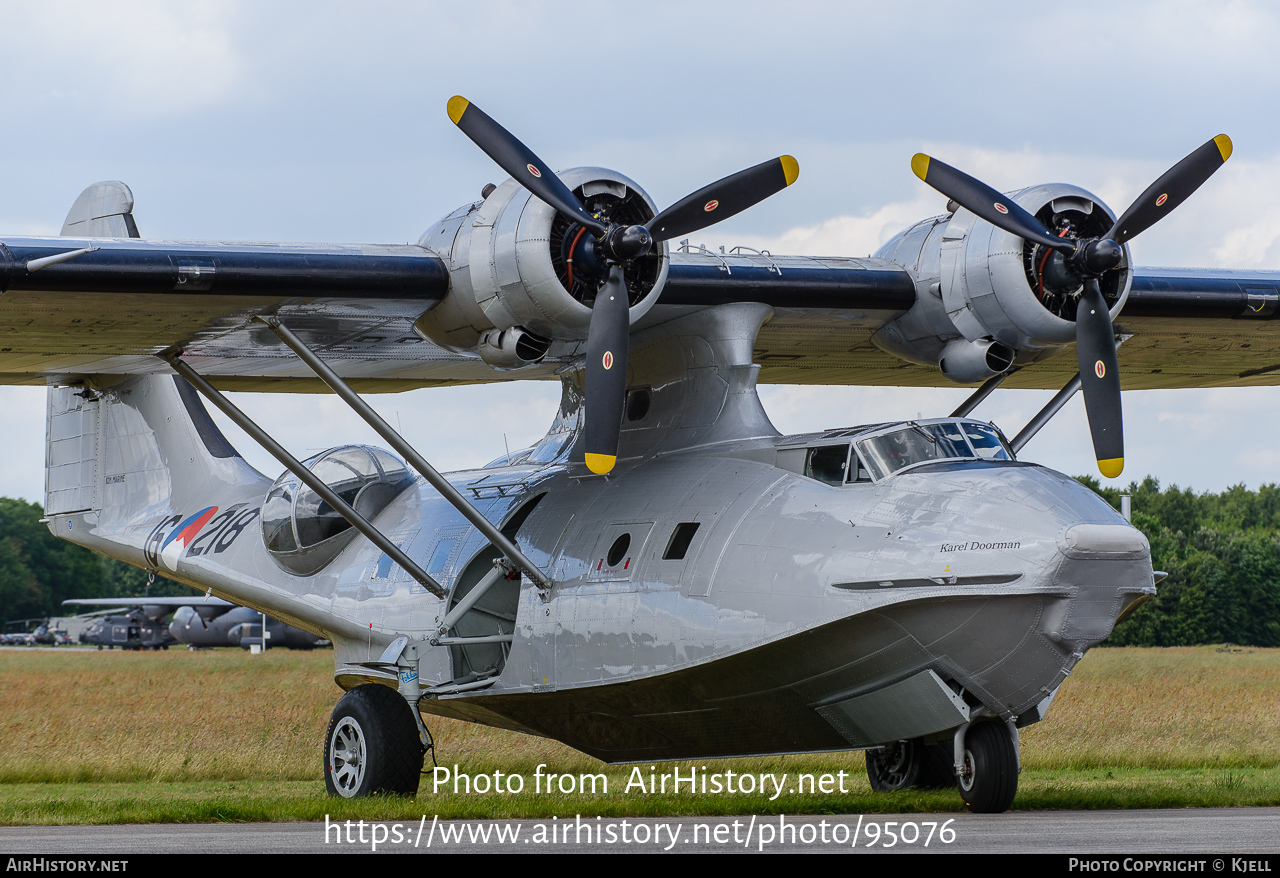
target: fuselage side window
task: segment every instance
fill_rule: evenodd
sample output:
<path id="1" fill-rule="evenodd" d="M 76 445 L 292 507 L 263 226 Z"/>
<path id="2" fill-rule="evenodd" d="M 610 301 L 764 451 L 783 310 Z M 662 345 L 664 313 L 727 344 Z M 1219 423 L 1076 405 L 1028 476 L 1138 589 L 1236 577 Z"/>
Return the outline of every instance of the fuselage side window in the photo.
<path id="1" fill-rule="evenodd" d="M 844 484 L 849 460 L 850 447 L 847 443 L 839 445 L 819 447 L 808 449 L 804 475 L 830 485 L 838 486 Z"/>

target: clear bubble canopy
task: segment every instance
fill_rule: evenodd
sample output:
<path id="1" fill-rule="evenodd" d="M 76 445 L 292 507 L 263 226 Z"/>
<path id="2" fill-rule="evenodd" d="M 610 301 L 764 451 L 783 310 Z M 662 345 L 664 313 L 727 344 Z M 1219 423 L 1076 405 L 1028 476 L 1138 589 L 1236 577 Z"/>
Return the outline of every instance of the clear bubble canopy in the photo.
<path id="1" fill-rule="evenodd" d="M 319 571 L 340 552 L 357 532 L 338 512 L 290 472 L 286 470 L 273 484 L 264 502 L 262 512 L 263 539 L 267 549 L 280 564 L 294 573 L 309 575 Z M 415 480 L 401 459 L 384 450 L 370 446 L 352 445 L 330 449 L 305 461 L 304 465 L 366 519 L 372 519 Z"/>

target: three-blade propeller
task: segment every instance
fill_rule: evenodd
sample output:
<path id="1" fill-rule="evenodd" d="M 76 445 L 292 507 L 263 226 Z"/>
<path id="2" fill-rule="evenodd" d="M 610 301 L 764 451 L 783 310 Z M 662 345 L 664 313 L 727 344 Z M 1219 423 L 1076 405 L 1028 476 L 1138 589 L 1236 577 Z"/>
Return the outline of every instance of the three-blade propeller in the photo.
<path id="1" fill-rule="evenodd" d="M 794 183 L 799 173 L 797 161 L 784 155 L 712 183 L 657 214 L 647 225 L 607 223 L 589 213 L 566 186 L 533 152 L 484 112 L 459 95 L 448 101 L 449 119 L 511 177 L 569 221 L 581 224 L 591 238 L 583 246 L 591 246 L 608 267 L 608 276 L 596 295 L 588 331 L 585 390 L 587 410 L 584 439 L 585 461 L 593 473 L 610 473 L 616 461 L 626 385 L 631 312 L 624 269 L 633 261 L 644 256 L 663 241 L 700 230 L 740 212 Z"/>
<path id="2" fill-rule="evenodd" d="M 1232 144 L 1227 135 L 1219 135 L 1194 151 L 1147 188 L 1102 237 L 1078 238 L 1053 234 L 1039 219 L 996 190 L 954 168 L 920 153 L 912 158 L 911 167 L 920 179 L 990 224 L 1061 254 L 1065 270 L 1080 282 L 1076 316 L 1077 359 L 1091 435 L 1100 472 L 1109 479 L 1119 476 L 1123 469 L 1123 430 L 1119 375 L 1113 325 L 1097 278 L 1122 264 L 1124 244 L 1163 218 L 1202 185 L 1231 156 Z"/>

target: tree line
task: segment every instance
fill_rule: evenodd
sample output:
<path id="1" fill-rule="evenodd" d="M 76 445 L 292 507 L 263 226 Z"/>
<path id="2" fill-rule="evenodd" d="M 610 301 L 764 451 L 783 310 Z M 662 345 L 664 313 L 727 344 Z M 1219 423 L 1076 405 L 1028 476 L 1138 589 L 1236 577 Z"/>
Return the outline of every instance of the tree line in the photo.
<path id="1" fill-rule="evenodd" d="M 0 498 L 0 617 L 6 621 L 75 614 L 75 610 L 61 606 L 63 599 L 78 598 L 132 597 L 147 595 L 147 571 L 103 556 L 54 536 L 42 521 L 43 511 L 40 505 L 13 498 Z M 150 595 L 192 595 L 192 589 L 158 577 L 150 588 Z"/>
<path id="2" fill-rule="evenodd" d="M 1255 646 L 1280 646 L 1280 486 L 1267 483 L 1254 492 L 1239 484 L 1220 493 L 1198 493 L 1172 485 L 1164 490 L 1152 476 L 1122 489 L 1100 487 L 1095 478 L 1076 477 L 1119 510 L 1121 494 L 1131 495 L 1132 523 L 1150 539 L 1153 568 L 1169 574 L 1157 587 L 1157 593 L 1114 629 L 1107 645 L 1178 646 L 1225 642 Z"/>

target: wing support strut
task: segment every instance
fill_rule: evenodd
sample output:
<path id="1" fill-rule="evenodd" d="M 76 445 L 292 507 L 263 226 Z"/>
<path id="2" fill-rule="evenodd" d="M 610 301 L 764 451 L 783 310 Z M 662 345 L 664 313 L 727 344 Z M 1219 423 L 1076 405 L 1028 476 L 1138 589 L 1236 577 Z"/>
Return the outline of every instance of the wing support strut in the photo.
<path id="1" fill-rule="evenodd" d="M 1037 432 L 1051 420 L 1082 386 L 1081 374 L 1077 372 L 1073 377 L 1015 437 L 1010 444 L 1015 454 L 1032 439 Z M 1125 335 L 1115 341 L 1116 350 L 1130 336 Z M 974 395 L 980 394 L 986 386 L 985 383 Z"/>
<path id="2" fill-rule="evenodd" d="M 1007 377 L 1017 371 L 1017 366 L 1005 372 L 995 375 L 988 379 L 964 401 L 961 406 L 951 413 L 950 417 L 955 418 L 967 417 L 974 409 L 1002 384 Z"/>
<path id="3" fill-rule="evenodd" d="M 440 474 L 396 431 L 392 428 L 313 351 L 275 316 L 265 317 L 254 318 L 264 323 L 310 368 L 396 451 L 501 552 L 510 566 L 523 572 L 541 589 L 546 590 L 552 587 L 550 579 L 522 553 L 512 540 L 508 538 Z M 478 587 L 472 592 L 483 594 Z"/>
<path id="4" fill-rule="evenodd" d="M 357 530 L 365 536 L 432 594 L 443 600 L 447 600 L 448 592 L 388 538 L 272 438 L 220 392 L 176 355 L 161 355 L 174 369 L 291 472 L 315 492 Z"/>
<path id="5" fill-rule="evenodd" d="M 1015 454 L 1046 424 L 1081 388 L 1081 377 L 1078 371 L 1072 378 L 1049 402 L 1013 439 L 1010 444 Z"/>

